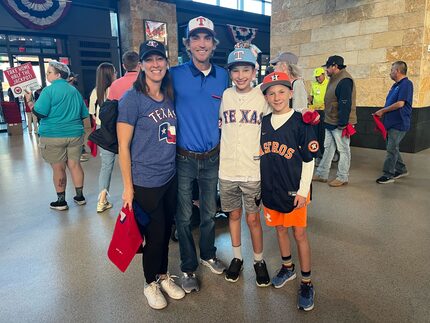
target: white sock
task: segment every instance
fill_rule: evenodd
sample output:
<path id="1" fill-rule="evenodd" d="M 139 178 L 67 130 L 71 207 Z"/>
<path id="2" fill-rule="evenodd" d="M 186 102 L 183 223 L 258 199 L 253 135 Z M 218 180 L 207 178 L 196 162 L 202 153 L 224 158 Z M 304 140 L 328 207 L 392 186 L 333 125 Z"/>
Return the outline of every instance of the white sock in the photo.
<path id="1" fill-rule="evenodd" d="M 254 263 L 261 262 L 263 259 L 263 252 L 259 253 L 255 253 L 254 251 Z"/>
<path id="2" fill-rule="evenodd" d="M 242 260 L 241 245 L 240 245 L 237 247 L 232 246 L 233 252 L 233 254 L 234 258 L 238 258 L 238 259 Z"/>

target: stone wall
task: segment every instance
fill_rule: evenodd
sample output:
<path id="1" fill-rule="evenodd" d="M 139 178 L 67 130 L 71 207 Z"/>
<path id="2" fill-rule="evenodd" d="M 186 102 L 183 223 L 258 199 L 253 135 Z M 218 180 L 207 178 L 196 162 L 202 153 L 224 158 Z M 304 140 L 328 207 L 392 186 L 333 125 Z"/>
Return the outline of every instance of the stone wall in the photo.
<path id="1" fill-rule="evenodd" d="M 271 56 L 275 56 L 280 51 L 290 51 L 299 55 L 299 64 L 303 69 L 304 78 L 310 82 L 313 69 L 324 64 L 328 56 L 336 54 L 343 56 L 348 70 L 355 79 L 357 87 L 357 105 L 369 107 L 383 106 L 387 92 L 393 83 L 389 76 L 392 61 L 405 60 L 409 66 L 408 76 L 413 81 L 415 89 L 413 107 L 430 106 L 430 54 L 427 50 L 427 46 L 430 42 L 430 9 L 425 0 L 272 0 L 271 38 Z"/>
<path id="2" fill-rule="evenodd" d="M 119 1 L 119 6 L 121 42 L 122 49 L 123 51 L 130 50 L 138 51 L 140 43 L 144 41 L 144 20 L 150 20 L 163 22 L 167 22 L 168 36 L 168 43 L 169 61 L 172 66 L 177 64 L 178 50 L 177 24 L 176 13 L 176 6 L 173 4 L 166 3 L 153 0 L 128 0 L 124 1 Z"/>

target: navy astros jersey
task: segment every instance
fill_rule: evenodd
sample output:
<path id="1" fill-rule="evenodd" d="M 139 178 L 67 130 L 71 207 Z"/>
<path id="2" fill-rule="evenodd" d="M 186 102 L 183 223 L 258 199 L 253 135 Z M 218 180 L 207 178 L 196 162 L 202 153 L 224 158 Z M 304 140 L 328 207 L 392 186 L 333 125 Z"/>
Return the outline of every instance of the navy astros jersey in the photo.
<path id="1" fill-rule="evenodd" d="M 280 212 L 287 213 L 291 212 L 290 204 L 292 199 L 296 194 L 299 188 L 302 169 L 302 162 L 310 162 L 315 157 L 319 147 L 315 134 L 311 126 L 302 122 L 302 115 L 295 111 L 292 116 L 279 128 L 276 130 L 272 127 L 271 120 L 272 114 L 265 116 L 262 121 L 260 148 L 261 191 L 263 203 L 266 207 Z"/>

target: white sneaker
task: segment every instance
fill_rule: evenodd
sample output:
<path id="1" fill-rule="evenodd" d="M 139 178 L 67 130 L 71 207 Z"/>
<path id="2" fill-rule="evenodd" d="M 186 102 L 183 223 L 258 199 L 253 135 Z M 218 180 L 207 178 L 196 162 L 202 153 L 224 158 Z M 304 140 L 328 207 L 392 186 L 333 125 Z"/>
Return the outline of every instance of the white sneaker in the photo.
<path id="1" fill-rule="evenodd" d="M 171 298 L 177 300 L 182 299 L 185 295 L 185 293 L 183 289 L 177 285 L 173 279 L 173 277 L 177 277 L 176 276 L 172 276 L 168 273 L 162 277 L 159 278 L 161 289 Z"/>
<path id="2" fill-rule="evenodd" d="M 165 298 L 160 289 L 160 285 L 156 282 L 152 282 L 152 283 L 144 287 L 144 294 L 147 299 L 149 306 L 154 309 L 162 309 L 166 307 L 167 306 L 167 302 Z"/>
<path id="3" fill-rule="evenodd" d="M 98 201 L 97 206 L 97 213 L 99 213 L 104 212 L 104 211 L 113 207 L 113 204 L 106 200 L 105 202 Z"/>

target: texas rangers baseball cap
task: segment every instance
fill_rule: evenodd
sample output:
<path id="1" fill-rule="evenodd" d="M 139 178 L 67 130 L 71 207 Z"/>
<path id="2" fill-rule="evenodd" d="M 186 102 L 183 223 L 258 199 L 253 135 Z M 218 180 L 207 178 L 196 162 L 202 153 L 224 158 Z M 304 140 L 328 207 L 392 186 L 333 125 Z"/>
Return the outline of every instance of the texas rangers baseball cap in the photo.
<path id="1" fill-rule="evenodd" d="M 264 95 L 266 91 L 269 87 L 276 85 L 283 85 L 287 87 L 291 90 L 292 88 L 291 82 L 287 74 L 282 72 L 273 72 L 264 77 L 262 85 L 261 84 L 260 88 Z"/>
<path id="2" fill-rule="evenodd" d="M 328 67 L 334 65 L 338 65 L 339 68 L 344 68 L 347 66 L 345 65 L 344 64 L 344 59 L 342 56 L 334 55 L 329 57 L 324 65 L 321 66 L 324 67 Z"/>
<path id="3" fill-rule="evenodd" d="M 236 48 L 229 54 L 228 59 L 228 63 L 227 67 L 230 69 L 233 65 L 241 63 L 247 63 L 247 64 L 255 66 L 256 60 L 255 56 L 249 48 Z"/>
<path id="4" fill-rule="evenodd" d="M 205 17 L 201 16 L 189 20 L 186 31 L 186 38 L 189 38 L 191 34 L 199 30 L 205 31 L 212 35 L 213 36 L 215 36 L 214 24 L 211 20 Z"/>
<path id="5" fill-rule="evenodd" d="M 281 52 L 283 53 L 279 53 L 277 57 L 276 57 L 269 62 L 270 64 L 274 65 L 279 62 L 285 62 L 291 64 L 297 65 L 298 61 L 298 57 L 294 54 L 290 52 Z"/>
<path id="6" fill-rule="evenodd" d="M 325 73 L 324 69 L 321 67 L 319 67 L 315 69 L 313 73 L 314 78 L 315 77 L 318 77 Z"/>
<path id="7" fill-rule="evenodd" d="M 140 45 L 139 52 L 139 56 L 140 60 L 141 60 L 145 59 L 148 55 L 153 54 L 157 54 L 167 59 L 165 46 L 162 43 L 155 40 L 147 40 Z"/>

